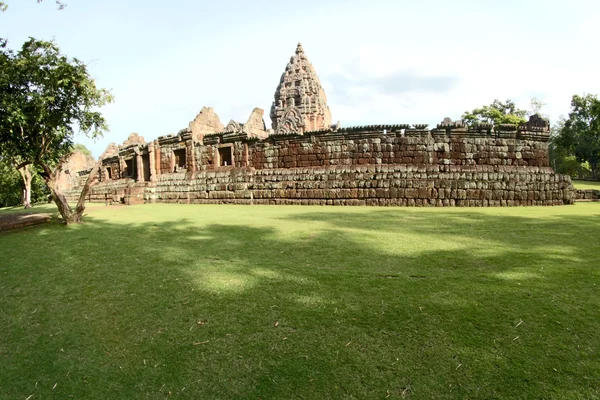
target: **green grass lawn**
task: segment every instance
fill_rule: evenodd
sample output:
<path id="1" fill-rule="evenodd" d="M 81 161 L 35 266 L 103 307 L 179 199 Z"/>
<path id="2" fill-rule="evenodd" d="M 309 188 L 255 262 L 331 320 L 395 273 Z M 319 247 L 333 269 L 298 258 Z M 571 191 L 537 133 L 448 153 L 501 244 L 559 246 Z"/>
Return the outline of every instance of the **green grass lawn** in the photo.
<path id="1" fill-rule="evenodd" d="M 346 399 L 592 399 L 600 396 L 600 203 L 588 203 L 561 207 L 444 209 L 335 207 L 149 205 L 125 207 L 88 206 L 87 223 L 76 226 L 48 225 L 0 235 L 0 398 L 7 399 Z"/>
<path id="2" fill-rule="evenodd" d="M 4 207 L 0 208 L 0 217 L 11 214 L 17 214 L 40 213 L 46 213 L 59 215 L 57 208 L 53 203 L 41 203 L 37 204 L 34 204 L 32 208 L 26 209 L 22 206 L 8 207 Z"/>
<path id="3" fill-rule="evenodd" d="M 591 181 L 579 180 L 573 180 L 573 184 L 576 189 L 591 189 L 600 190 L 600 182 Z"/>

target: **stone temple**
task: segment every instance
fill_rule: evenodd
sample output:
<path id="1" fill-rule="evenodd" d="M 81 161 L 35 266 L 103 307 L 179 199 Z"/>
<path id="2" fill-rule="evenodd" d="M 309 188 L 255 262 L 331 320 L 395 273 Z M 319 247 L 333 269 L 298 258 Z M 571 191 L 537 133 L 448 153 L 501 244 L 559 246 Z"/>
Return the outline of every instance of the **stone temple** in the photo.
<path id="1" fill-rule="evenodd" d="M 276 134 L 297 133 L 303 133 L 307 131 L 315 131 L 331 128 L 331 116 L 326 96 L 314 69 L 304 52 L 302 45 L 298 44 L 295 54 L 291 59 L 281 77 L 280 82 L 275 93 L 275 98 L 272 106 L 270 115 L 273 122 L 273 128 Z"/>
<path id="2" fill-rule="evenodd" d="M 215 110 L 205 106 L 184 130 L 149 141 L 134 133 L 120 146 L 111 144 L 101 158 L 100 182 L 91 189 L 88 200 L 93 202 L 134 204 L 145 203 L 202 203 L 421 206 L 502 206 L 571 204 L 574 200 L 574 189 L 568 176 L 556 174 L 548 163 L 549 123 L 535 114 L 523 125 L 481 125 L 466 127 L 459 121 L 445 120 L 432 129 L 423 124 L 374 125 L 342 128 L 339 124 L 333 124 L 325 93 L 314 68 L 299 43 L 279 81 L 270 113 L 272 128 L 266 128 L 263 109 L 254 108 L 245 122 L 231 121 L 224 125 Z M 90 171 L 70 171 L 70 188 L 66 190 L 68 197 L 76 198 Z"/>

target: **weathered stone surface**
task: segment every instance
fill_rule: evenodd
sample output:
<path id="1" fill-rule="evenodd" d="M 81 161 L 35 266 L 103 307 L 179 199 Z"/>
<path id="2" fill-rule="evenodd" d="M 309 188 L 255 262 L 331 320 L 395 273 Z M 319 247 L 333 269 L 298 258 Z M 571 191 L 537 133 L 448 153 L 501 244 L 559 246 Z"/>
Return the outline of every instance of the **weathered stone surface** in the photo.
<path id="1" fill-rule="evenodd" d="M 37 214 L 32 214 L 8 215 L 0 216 L 0 232 L 23 228 L 29 226 L 50 222 L 51 218 L 48 214 L 39 213 Z"/>
<path id="2" fill-rule="evenodd" d="M 469 207 L 490 206 L 556 205 L 573 204 L 576 194 L 568 176 L 557 174 L 549 167 L 548 152 L 549 129 L 546 122 L 534 116 L 524 125 L 480 125 L 468 129 L 461 121 L 445 120 L 430 132 L 426 124 L 376 125 L 343 128 L 331 126 L 331 119 L 324 92 L 300 44 L 281 78 L 271 113 L 275 132 L 265 130 L 262 109 L 254 109 L 245 125 L 231 120 L 225 128 L 212 108 L 204 107 L 188 128 L 146 144 L 137 137 L 131 137 L 115 152 L 105 155 L 102 161 L 101 182 L 90 191 L 89 200 L 107 203 L 135 204 L 144 202 L 185 203 L 292 204 L 336 205 Z M 593 200 L 596 193 L 580 192 L 576 197 Z"/>
<path id="3" fill-rule="evenodd" d="M 105 150 L 102 157 L 105 158 L 116 156 L 118 155 L 119 150 L 119 146 L 114 143 L 110 143 Z"/>
<path id="4" fill-rule="evenodd" d="M 87 174 L 80 174 L 79 171 L 87 171 L 92 169 L 96 162 L 93 156 L 85 154 L 76 150 L 69 158 L 62 168 L 58 175 L 57 183 L 61 190 L 66 190 L 75 187 L 81 186 L 81 181 L 85 181 L 87 178 Z"/>
<path id="5" fill-rule="evenodd" d="M 327 98 L 314 69 L 304 52 L 302 45 L 298 44 L 295 54 L 291 59 L 281 77 L 280 82 L 276 90 L 270 114 L 273 128 L 276 134 L 300 133 L 331 128 L 331 114 L 327 102 Z"/>
<path id="6" fill-rule="evenodd" d="M 230 121 L 224 129 L 224 132 L 227 132 L 240 133 L 243 131 L 244 125 L 240 123 L 233 120 L 230 120 Z"/>
<path id="7" fill-rule="evenodd" d="M 264 120 L 264 110 L 260 108 L 255 108 L 252 112 L 247 121 L 243 127 L 243 132 L 247 134 L 251 138 L 258 138 L 262 139 L 267 138 L 268 134 Z"/>
<path id="8" fill-rule="evenodd" d="M 142 145 L 146 143 L 146 142 L 143 136 L 142 136 L 137 133 L 131 133 L 128 137 L 123 143 L 120 147 L 122 148 L 127 147 L 131 145 Z"/>
<path id="9" fill-rule="evenodd" d="M 568 177 L 557 175 L 549 167 L 489 166 L 450 166 L 434 165 L 426 167 L 401 165 L 381 166 L 370 165 L 364 166 L 353 165 L 312 168 L 267 169 L 242 168 L 217 171 L 201 171 L 190 176 L 185 174 L 172 174 L 160 176 L 155 186 L 129 182 L 116 200 L 129 205 L 140 201 L 152 202 L 185 203 L 295 204 L 336 205 L 421 206 L 493 206 L 558 205 L 573 203 L 571 182 Z M 106 193 L 116 193 L 114 183 L 104 182 L 93 189 L 89 200 L 106 201 Z"/>
<path id="10" fill-rule="evenodd" d="M 219 118 L 212 107 L 203 107 L 199 114 L 195 118 L 189 125 L 189 129 L 193 136 L 194 140 L 199 141 L 207 134 L 211 133 L 222 132 L 224 131 L 224 127 Z"/>
<path id="11" fill-rule="evenodd" d="M 590 189 L 578 189 L 575 194 L 575 197 L 576 201 L 593 201 L 595 202 L 600 201 L 600 190 Z"/>

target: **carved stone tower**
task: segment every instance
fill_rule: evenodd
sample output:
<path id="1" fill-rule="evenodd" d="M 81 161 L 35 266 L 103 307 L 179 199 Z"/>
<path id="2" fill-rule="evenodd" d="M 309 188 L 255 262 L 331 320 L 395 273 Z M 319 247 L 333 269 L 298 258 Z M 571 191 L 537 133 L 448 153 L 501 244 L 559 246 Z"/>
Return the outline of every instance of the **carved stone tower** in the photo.
<path id="1" fill-rule="evenodd" d="M 276 91 L 270 114 L 273 129 L 277 134 L 288 133 L 300 133 L 328 128 L 331 126 L 331 116 L 326 96 L 314 69 L 305 54 L 302 45 L 298 44 L 295 54 L 287 65 Z"/>

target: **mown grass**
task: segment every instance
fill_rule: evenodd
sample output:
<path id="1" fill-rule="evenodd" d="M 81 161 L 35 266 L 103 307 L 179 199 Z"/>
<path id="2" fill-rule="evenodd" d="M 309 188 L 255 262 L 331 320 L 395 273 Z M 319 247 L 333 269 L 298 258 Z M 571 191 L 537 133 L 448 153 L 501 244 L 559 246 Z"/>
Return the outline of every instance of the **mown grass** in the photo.
<path id="1" fill-rule="evenodd" d="M 600 204 L 590 203 L 562 207 L 450 209 L 157 205 L 122 207 L 90 206 L 86 224 L 68 227 L 56 224 L 0 235 L 0 398 L 13 399 L 39 398 L 134 399 L 188 399 L 454 398 L 587 399 L 600 397 Z"/>
<path id="2" fill-rule="evenodd" d="M 57 208 L 53 203 L 39 203 L 33 205 L 32 208 L 26 209 L 22 206 L 6 207 L 0 207 L 0 217 L 12 214 L 18 214 L 41 213 L 47 213 L 59 216 Z"/>
<path id="3" fill-rule="evenodd" d="M 573 180 L 573 184 L 576 189 L 589 189 L 600 190 L 600 182 L 596 181 L 577 180 Z"/>

